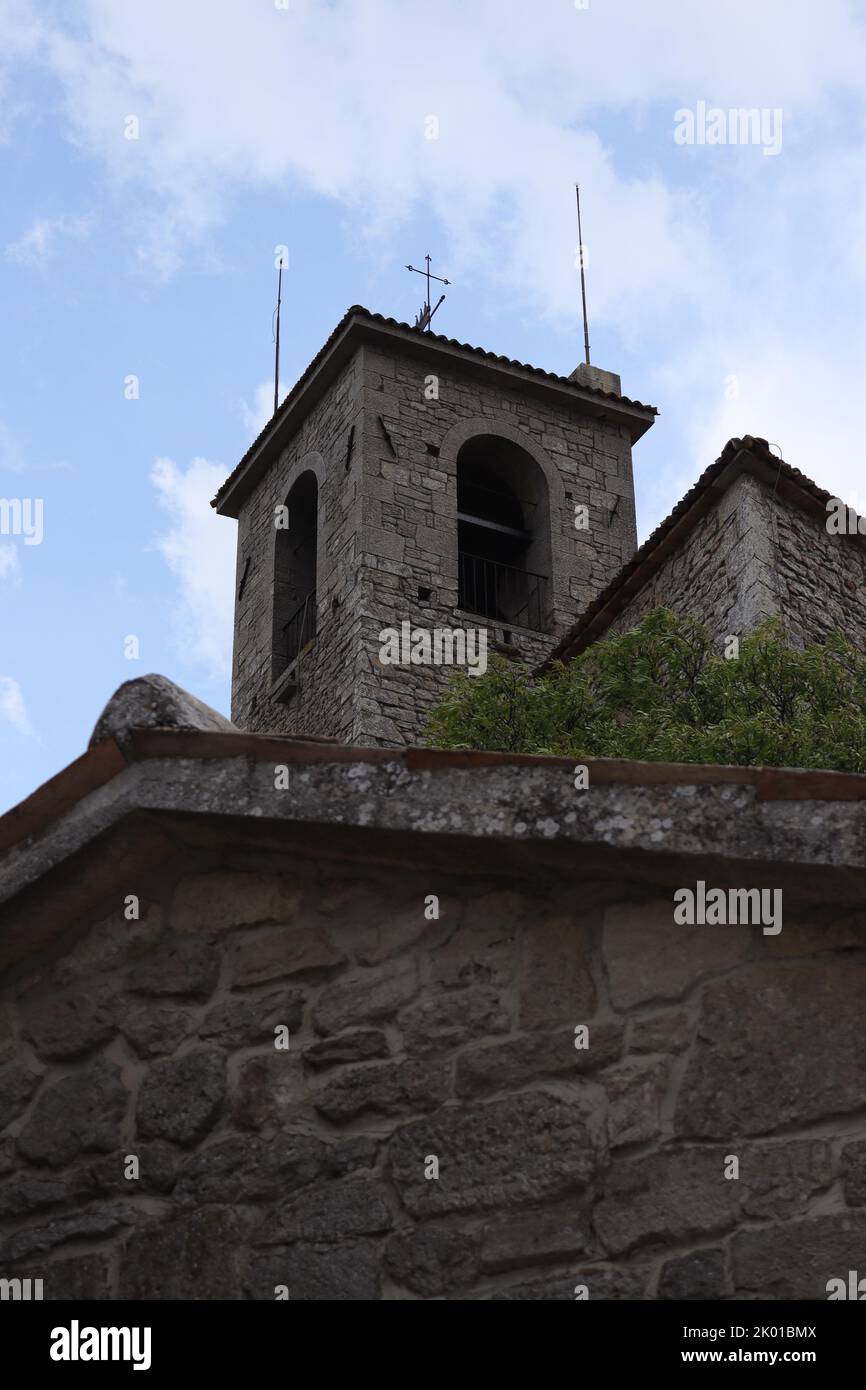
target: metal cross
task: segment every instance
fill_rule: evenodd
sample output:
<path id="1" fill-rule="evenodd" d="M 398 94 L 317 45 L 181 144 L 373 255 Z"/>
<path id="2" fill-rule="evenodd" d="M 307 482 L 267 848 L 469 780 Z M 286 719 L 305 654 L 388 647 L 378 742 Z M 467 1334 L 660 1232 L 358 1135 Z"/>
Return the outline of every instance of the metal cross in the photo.
<path id="1" fill-rule="evenodd" d="M 423 307 L 416 320 L 415 327 L 422 329 L 429 328 L 430 321 L 445 297 L 444 293 L 440 298 L 435 307 L 431 308 L 430 293 L 430 280 L 435 280 L 446 285 L 451 283 L 447 278 L 435 276 L 430 271 L 431 258 L 428 253 L 425 257 L 426 270 L 421 270 L 409 265 L 405 266 L 407 270 L 424 275 L 426 279 L 426 299 Z"/>

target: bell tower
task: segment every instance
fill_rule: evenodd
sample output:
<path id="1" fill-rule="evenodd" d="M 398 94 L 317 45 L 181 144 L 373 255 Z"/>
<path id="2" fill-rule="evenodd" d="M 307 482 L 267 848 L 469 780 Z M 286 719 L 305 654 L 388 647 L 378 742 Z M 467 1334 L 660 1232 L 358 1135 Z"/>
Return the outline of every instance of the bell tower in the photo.
<path id="1" fill-rule="evenodd" d="M 352 306 L 213 500 L 218 513 L 238 519 L 232 722 L 251 731 L 330 735 L 345 742 L 394 746 L 420 742 L 429 712 L 439 698 L 450 668 L 431 664 L 383 664 L 380 655 L 385 630 L 484 629 L 488 649 L 536 664 L 636 550 L 631 448 L 653 423 L 655 409 L 623 396 L 616 375 L 583 365 L 565 378 Z"/>

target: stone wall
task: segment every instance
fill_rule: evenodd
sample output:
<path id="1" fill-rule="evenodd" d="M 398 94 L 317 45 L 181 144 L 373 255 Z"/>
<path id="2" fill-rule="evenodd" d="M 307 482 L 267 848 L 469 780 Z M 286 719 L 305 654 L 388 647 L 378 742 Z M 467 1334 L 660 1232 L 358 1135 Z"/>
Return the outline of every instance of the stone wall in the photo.
<path id="1" fill-rule="evenodd" d="M 866 648 L 866 548 L 861 537 L 829 534 L 824 519 L 780 496 L 768 483 L 744 472 L 727 488 L 719 502 L 698 521 L 679 548 L 672 552 L 606 630 L 611 634 L 633 628 L 650 610 L 660 605 L 705 622 L 720 639 L 729 634 L 742 635 L 773 614 L 780 614 L 792 637 L 802 642 L 823 641 L 833 628 L 843 632 L 858 646 Z"/>
<path id="2" fill-rule="evenodd" d="M 354 588 L 361 516 L 357 472 L 347 474 L 344 462 L 349 431 L 354 427 L 359 451 L 363 427 L 361 407 L 361 355 L 354 357 L 307 417 L 298 432 L 241 508 L 238 523 L 236 594 L 235 616 L 231 719 L 241 728 L 348 736 L 352 728 L 354 665 L 357 661 L 357 631 L 362 605 Z M 275 507 L 284 504 L 293 482 L 308 468 L 317 473 L 320 528 L 317 551 L 317 638 L 301 658 L 301 693 L 285 704 L 271 698 L 274 584 Z"/>
<path id="3" fill-rule="evenodd" d="M 682 545 L 669 555 L 609 627 L 609 633 L 621 632 L 637 625 L 649 610 L 662 606 L 705 623 L 719 638 L 746 633 L 779 608 L 779 584 L 773 565 L 770 493 L 756 477 L 742 473 L 688 534 Z"/>
<path id="4" fill-rule="evenodd" d="M 866 550 L 862 537 L 828 533 L 826 522 L 781 499 L 775 499 L 772 511 L 773 555 L 786 625 L 797 637 L 806 642 L 823 640 L 831 629 L 841 630 L 857 647 L 866 648 Z"/>
<path id="5" fill-rule="evenodd" d="M 305 855 L 275 868 L 274 855 L 213 856 L 204 851 L 150 878 L 137 922 L 117 910 L 94 918 L 0 981 L 0 1276 L 43 1278 L 46 1298 L 274 1299 L 285 1288 L 292 1299 L 573 1299 L 579 1285 L 594 1299 L 826 1298 L 826 1281 L 862 1266 L 866 1221 L 866 918 L 841 904 L 787 918 L 778 937 L 747 927 L 682 927 L 672 921 L 672 887 L 695 880 L 694 859 L 671 870 L 671 890 L 536 869 L 525 877 L 458 869 L 366 867 Z"/>
<path id="6" fill-rule="evenodd" d="M 326 734 L 351 743 L 398 746 L 421 741 L 429 712 L 440 698 L 450 667 L 381 665 L 379 633 L 407 621 L 419 628 L 484 627 L 490 652 L 499 648 L 536 665 L 634 551 L 636 540 L 630 439 L 626 427 L 584 412 L 577 397 L 572 406 L 520 388 L 510 372 L 494 385 L 472 373 L 444 372 L 434 356 L 429 363 L 371 343 L 361 347 L 242 506 L 239 520 L 238 587 L 245 584 L 236 608 L 232 717 L 237 726 L 254 731 Z M 549 633 L 491 623 L 458 611 L 456 456 L 465 433 L 499 433 L 530 450 L 549 478 L 552 613 Z M 301 689 L 286 703 L 276 703 L 271 694 L 274 511 L 303 467 L 314 466 L 320 478 L 318 570 L 318 636 L 301 661 Z M 589 508 L 589 530 L 575 530 L 575 505 Z M 437 373 L 438 398 L 428 399 L 429 374 Z"/>

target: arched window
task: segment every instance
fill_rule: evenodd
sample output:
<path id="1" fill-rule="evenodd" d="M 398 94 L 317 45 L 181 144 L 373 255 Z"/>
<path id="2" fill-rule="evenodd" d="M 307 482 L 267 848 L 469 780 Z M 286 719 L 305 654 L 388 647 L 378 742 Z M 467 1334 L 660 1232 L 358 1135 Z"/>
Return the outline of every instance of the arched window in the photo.
<path id="1" fill-rule="evenodd" d="M 317 503 L 318 499 L 318 483 L 312 471 L 305 471 L 295 482 L 286 499 L 288 526 L 276 530 L 274 561 L 274 589 L 272 643 L 272 676 L 275 680 L 294 663 L 299 654 L 316 634 Z"/>
<path id="2" fill-rule="evenodd" d="M 550 520 L 546 478 L 534 459 L 515 442 L 490 433 L 472 437 L 460 448 L 457 458 L 458 542 L 458 601 L 460 608 L 512 625 L 543 631 L 549 630 L 551 589 Z"/>

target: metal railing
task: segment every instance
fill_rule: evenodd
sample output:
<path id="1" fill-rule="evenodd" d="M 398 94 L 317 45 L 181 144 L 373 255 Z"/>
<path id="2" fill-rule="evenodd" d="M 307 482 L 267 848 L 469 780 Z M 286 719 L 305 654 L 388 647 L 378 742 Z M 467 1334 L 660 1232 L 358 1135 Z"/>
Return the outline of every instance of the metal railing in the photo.
<path id="1" fill-rule="evenodd" d="M 505 623 L 541 631 L 546 630 L 548 618 L 548 582 L 547 577 L 460 551 L 458 558 L 458 604 L 462 608 Z"/>
<path id="2" fill-rule="evenodd" d="M 300 652 L 316 635 L 316 591 L 312 590 L 302 601 L 282 629 L 283 639 L 283 654 L 286 667 L 292 664 Z"/>

